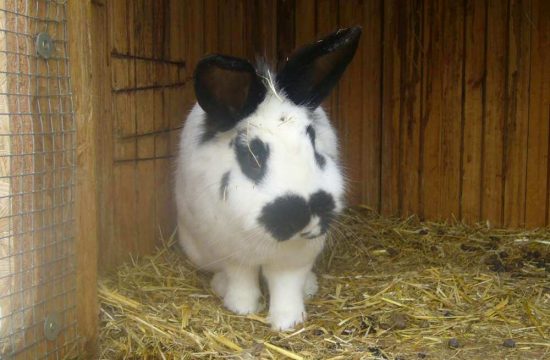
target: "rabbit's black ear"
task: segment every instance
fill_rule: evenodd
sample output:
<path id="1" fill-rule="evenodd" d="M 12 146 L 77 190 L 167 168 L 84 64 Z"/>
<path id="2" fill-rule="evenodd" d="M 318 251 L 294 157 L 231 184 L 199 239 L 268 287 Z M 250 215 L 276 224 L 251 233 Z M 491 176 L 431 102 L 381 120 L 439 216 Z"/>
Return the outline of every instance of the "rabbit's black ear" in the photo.
<path id="1" fill-rule="evenodd" d="M 292 54 L 277 76 L 277 83 L 291 101 L 298 105 L 305 105 L 312 109 L 317 108 L 336 84 L 355 54 L 362 31 L 360 26 L 339 30 L 314 43 L 304 46 Z"/>
<path id="2" fill-rule="evenodd" d="M 198 102 L 202 108 L 208 115 L 206 122 L 207 131 L 211 132 L 226 131 L 232 128 L 241 120 L 251 114 L 264 99 L 266 92 L 265 87 L 251 64 L 243 59 L 220 55 L 210 55 L 199 62 L 195 71 L 195 91 Z"/>

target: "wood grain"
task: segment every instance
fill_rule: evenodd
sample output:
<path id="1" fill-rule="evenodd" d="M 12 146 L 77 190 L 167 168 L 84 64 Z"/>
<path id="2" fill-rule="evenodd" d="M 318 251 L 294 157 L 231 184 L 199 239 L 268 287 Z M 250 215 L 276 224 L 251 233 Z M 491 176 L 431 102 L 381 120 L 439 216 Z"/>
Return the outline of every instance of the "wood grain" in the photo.
<path id="1" fill-rule="evenodd" d="M 481 155 L 483 120 L 483 99 L 485 88 L 485 77 L 486 49 L 485 45 L 486 37 L 486 15 L 487 1 L 467 0 L 466 5 L 464 40 L 464 81 L 463 86 L 464 98 L 462 126 L 463 130 L 462 153 L 462 168 L 461 217 L 467 221 L 475 221 L 480 219 L 481 211 L 481 178 L 482 174 Z"/>
<path id="2" fill-rule="evenodd" d="M 532 0 L 531 18 L 532 22 L 531 47 L 529 106 L 529 117 L 527 149 L 527 167 L 525 216 L 526 226 L 531 227 L 539 227 L 550 224 L 549 210 L 550 206 L 550 158 L 549 154 L 550 132 L 550 66 L 550 20 L 550 2 L 542 0 Z"/>
<path id="3" fill-rule="evenodd" d="M 497 0 L 488 0 L 487 17 L 487 42 L 485 107 L 482 152 L 482 165 L 483 169 L 481 202 L 482 208 L 481 218 L 489 221 L 495 225 L 502 224 L 504 170 L 503 165 L 503 146 L 506 109 L 507 48 L 508 40 L 508 8 L 506 2 Z"/>
<path id="4" fill-rule="evenodd" d="M 342 148 L 343 152 L 344 166 L 348 183 L 348 189 L 347 198 L 349 203 L 359 203 L 361 200 L 361 194 L 362 166 L 361 161 L 362 155 L 359 149 L 361 148 L 363 129 L 363 118 L 362 105 L 364 97 L 362 84 L 363 74 L 363 43 L 361 42 L 358 47 L 354 58 L 346 70 L 339 83 L 339 102 L 345 102 L 347 106 L 339 108 L 339 134 L 347 139 Z M 358 0 L 350 0 L 340 4 L 339 19 L 340 26 L 345 28 L 363 23 L 363 13 L 356 10 L 362 5 Z M 351 119 L 357 119 L 355 122 Z"/>
<path id="5" fill-rule="evenodd" d="M 423 3 L 419 1 L 411 1 L 402 6 L 400 14 L 399 45 L 400 57 L 407 60 L 401 62 L 400 99 L 400 116 L 401 129 L 399 143 L 400 157 L 401 196 L 399 203 L 400 213 L 404 216 L 418 214 L 420 210 L 419 203 L 420 195 L 419 191 L 420 181 L 420 174 L 419 170 L 420 158 L 421 103 L 422 65 L 422 52 L 421 43 L 417 40 L 422 38 L 423 22 Z"/>
<path id="6" fill-rule="evenodd" d="M 95 357 L 98 322 L 98 305 L 96 284 L 97 274 L 98 236 L 101 232 L 99 220 L 96 216 L 99 194 L 96 185 L 98 156 L 101 156 L 99 144 L 99 125 L 101 114 L 96 110 L 101 108 L 100 90 L 106 81 L 105 76 L 91 77 L 100 70 L 97 61 L 106 48 L 99 46 L 99 37 L 89 37 L 88 34 L 105 31 L 101 26 L 101 15 L 89 2 L 85 5 L 67 2 L 67 21 L 68 31 L 71 36 L 68 49 L 71 60 L 71 75 L 73 87 L 77 142 L 77 154 L 78 176 L 76 184 L 76 235 L 77 291 L 76 306 L 78 334 L 82 337 L 84 352 L 91 358 Z"/>
<path id="7" fill-rule="evenodd" d="M 380 158 L 381 154 L 380 137 L 382 122 L 382 111 L 381 107 L 382 101 L 382 28 L 383 20 L 382 16 L 383 2 L 379 0 L 368 0 L 363 9 L 363 33 L 362 37 L 363 55 L 363 78 L 362 83 L 363 99 L 362 103 L 363 109 L 363 116 L 361 120 L 363 124 L 363 130 L 360 149 L 362 175 L 361 179 L 362 187 L 361 191 L 363 203 L 380 212 Z"/>
<path id="8" fill-rule="evenodd" d="M 508 57 L 507 101 L 504 148 L 504 172 L 505 180 L 504 184 L 503 225 L 509 227 L 518 227 L 524 224 L 526 186 L 527 142 L 529 116 L 530 59 L 531 13 L 531 1 L 521 1 L 511 0 L 510 5 L 510 11 Z"/>
<path id="9" fill-rule="evenodd" d="M 400 8 L 397 1 L 384 1 L 384 17 L 382 61 L 383 62 L 382 73 L 383 88 L 382 97 L 382 128 L 381 145 L 382 149 L 381 160 L 381 213 L 387 215 L 395 215 L 399 213 L 401 186 L 400 167 L 400 146 L 399 142 L 400 134 L 400 111 L 401 103 L 400 96 L 402 60 L 400 55 L 399 44 Z"/>
<path id="10" fill-rule="evenodd" d="M 110 84 L 100 86 L 98 96 L 104 100 L 99 107 L 102 156 L 97 159 L 101 239 L 106 254 L 99 262 L 114 264 L 127 257 L 127 248 L 147 251 L 157 240 L 157 224 L 164 223 L 162 233 L 171 233 L 165 226 L 174 222 L 173 204 L 160 205 L 169 198 L 170 190 L 157 188 L 169 174 L 170 160 L 175 151 L 183 119 L 195 101 L 191 79 L 195 64 L 205 53 L 220 52 L 254 59 L 255 55 L 266 55 L 281 63 L 296 47 L 345 26 L 361 24 L 364 29 L 359 52 L 337 88 L 324 103 L 339 132 L 351 189 L 351 204 L 364 203 L 386 214 L 417 215 L 430 219 L 458 216 L 469 221 L 489 220 L 496 225 L 544 224 L 548 217 L 548 138 L 547 82 L 544 76 L 531 76 L 534 71 L 544 73 L 547 50 L 545 11 L 547 6 L 539 1 L 519 2 L 503 0 L 454 2 L 422 0 L 409 2 L 370 0 L 275 1 L 235 0 L 212 1 L 141 0 L 134 2 L 110 2 L 103 11 L 106 39 L 98 53 L 106 58 L 94 60 L 110 73 Z M 136 245 L 131 226 L 139 203 L 153 205 L 151 219 L 139 241 L 145 243 L 142 248 Z M 122 191 L 129 204 L 114 205 L 115 191 Z M 120 184 L 127 176 L 132 178 L 134 189 L 132 195 Z M 155 188 L 151 197 L 144 195 L 148 186 Z M 166 172 L 146 175 L 158 169 Z"/>

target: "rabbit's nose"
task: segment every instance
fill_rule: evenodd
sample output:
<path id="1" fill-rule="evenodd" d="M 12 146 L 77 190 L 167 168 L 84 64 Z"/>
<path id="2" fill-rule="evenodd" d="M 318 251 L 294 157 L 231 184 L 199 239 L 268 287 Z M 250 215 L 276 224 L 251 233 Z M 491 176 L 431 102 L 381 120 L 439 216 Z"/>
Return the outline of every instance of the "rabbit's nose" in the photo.
<path id="1" fill-rule="evenodd" d="M 258 222 L 278 241 L 286 241 L 302 231 L 310 222 L 311 218 L 311 211 L 306 199 L 298 195 L 293 194 L 290 194 L 277 198 L 263 207 Z"/>

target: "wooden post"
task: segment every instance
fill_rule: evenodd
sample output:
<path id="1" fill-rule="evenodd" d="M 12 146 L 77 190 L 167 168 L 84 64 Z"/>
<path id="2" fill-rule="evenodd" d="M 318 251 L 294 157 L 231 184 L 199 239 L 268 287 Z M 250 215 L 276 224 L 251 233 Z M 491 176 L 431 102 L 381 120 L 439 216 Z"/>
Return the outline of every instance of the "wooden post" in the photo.
<path id="1" fill-rule="evenodd" d="M 97 142 L 98 111 L 101 101 L 100 84 L 102 71 L 96 68 L 100 65 L 100 59 L 95 50 L 102 48 L 95 45 L 100 37 L 97 31 L 105 31 L 95 26 L 93 14 L 93 6 L 91 1 L 69 1 L 67 12 L 69 49 L 74 107 L 77 135 L 77 155 L 76 214 L 77 298 L 77 318 L 78 332 L 84 342 L 84 351 L 88 356 L 93 357 L 96 342 L 98 325 L 97 276 L 97 238 L 98 230 L 97 211 L 96 164 L 98 147 Z"/>

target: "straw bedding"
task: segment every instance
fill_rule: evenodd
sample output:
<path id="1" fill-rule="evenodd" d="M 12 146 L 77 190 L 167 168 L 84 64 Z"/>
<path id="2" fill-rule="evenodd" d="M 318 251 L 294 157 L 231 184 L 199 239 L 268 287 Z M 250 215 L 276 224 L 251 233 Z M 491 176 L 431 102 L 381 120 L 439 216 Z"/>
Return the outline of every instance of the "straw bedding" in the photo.
<path id="1" fill-rule="evenodd" d="M 100 353 L 101 359 L 212 359 L 225 358 L 248 359 L 503 359 L 550 359 L 550 229 L 511 231 L 491 229 L 488 225 L 468 226 L 461 224 L 423 223 L 413 218 L 404 220 L 380 217 L 364 207 L 348 210 L 332 233 L 330 243 L 316 267 L 319 274 L 320 292 L 306 304 L 309 318 L 303 327 L 287 333 L 273 332 L 265 322 L 266 310 L 256 315 L 237 316 L 222 308 L 220 300 L 209 289 L 209 275 L 197 272 L 177 248 L 173 237 L 153 256 L 133 260 L 99 283 L 101 308 Z"/>

